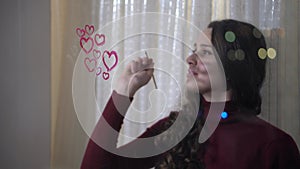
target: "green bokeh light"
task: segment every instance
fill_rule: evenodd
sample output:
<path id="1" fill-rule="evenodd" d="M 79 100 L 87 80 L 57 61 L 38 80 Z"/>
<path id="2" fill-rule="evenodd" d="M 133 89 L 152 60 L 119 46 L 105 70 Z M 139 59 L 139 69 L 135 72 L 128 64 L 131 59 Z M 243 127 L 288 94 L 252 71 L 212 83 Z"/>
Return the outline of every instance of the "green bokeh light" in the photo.
<path id="1" fill-rule="evenodd" d="M 234 42 L 236 38 L 235 34 L 231 31 L 227 31 L 225 34 L 225 37 L 226 41 L 230 42 Z"/>

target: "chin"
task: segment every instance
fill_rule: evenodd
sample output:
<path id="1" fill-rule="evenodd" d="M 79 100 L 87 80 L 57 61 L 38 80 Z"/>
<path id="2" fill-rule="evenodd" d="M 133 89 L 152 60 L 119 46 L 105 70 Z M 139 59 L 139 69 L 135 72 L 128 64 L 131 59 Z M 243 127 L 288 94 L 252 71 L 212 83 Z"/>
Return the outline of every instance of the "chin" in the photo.
<path id="1" fill-rule="evenodd" d="M 197 86 L 193 86 L 187 85 L 186 88 L 187 91 L 191 93 L 197 93 L 198 92 L 199 93 L 198 87 Z"/>
<path id="2" fill-rule="evenodd" d="M 188 79 L 186 82 L 186 90 L 189 92 L 198 92 L 198 86 L 196 82 L 197 81 L 191 80 L 193 79 Z"/>
<path id="3" fill-rule="evenodd" d="M 202 94 L 207 92 L 211 89 L 210 88 L 205 86 L 205 85 L 200 84 L 193 81 L 187 81 L 186 86 L 186 90 L 189 92 Z"/>

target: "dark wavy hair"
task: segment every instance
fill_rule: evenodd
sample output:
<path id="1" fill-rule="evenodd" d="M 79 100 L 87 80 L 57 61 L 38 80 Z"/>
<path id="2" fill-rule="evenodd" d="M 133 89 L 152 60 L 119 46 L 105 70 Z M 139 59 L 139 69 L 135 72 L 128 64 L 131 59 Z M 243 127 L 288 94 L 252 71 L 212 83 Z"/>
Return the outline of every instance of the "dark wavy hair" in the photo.
<path id="1" fill-rule="evenodd" d="M 260 114 L 262 101 L 260 92 L 265 76 L 265 71 L 266 59 L 261 59 L 258 55 L 258 51 L 262 48 L 266 50 L 266 44 L 265 39 L 261 32 L 251 24 L 234 20 L 223 20 L 221 21 L 217 21 L 211 22 L 208 26 L 208 28 L 212 28 L 212 43 L 222 63 L 227 81 L 227 86 L 232 92 L 232 101 L 237 107 L 252 110 L 256 114 Z"/>
<path id="2" fill-rule="evenodd" d="M 224 20 L 211 22 L 207 27 L 212 29 L 211 41 L 220 59 L 224 69 L 228 87 L 232 92 L 232 96 L 231 100 L 233 104 L 242 110 L 245 109 L 249 110 L 255 114 L 259 114 L 261 110 L 261 99 L 260 90 L 265 77 L 265 68 L 266 60 L 258 58 L 258 50 L 262 48 L 266 49 L 266 44 L 265 39 L 261 32 L 251 24 L 234 20 L 228 20 Z M 155 168 L 160 169 L 201 169 L 205 168 L 205 163 L 197 158 L 200 153 L 205 154 L 205 143 L 201 144 L 198 143 L 198 138 L 202 127 L 204 123 L 203 117 L 199 116 L 194 125 L 185 138 L 178 144 L 170 150 L 166 152 L 163 159 L 156 164 Z M 158 142 L 168 139 L 177 139 L 175 138 L 179 131 L 170 131 L 163 135 Z M 175 121 L 178 113 L 172 112 L 170 115 L 168 120 L 165 124 L 164 130 L 168 129 Z M 185 120 L 181 119 L 182 127 L 186 122 L 191 120 L 188 116 Z M 200 100 L 200 106 L 199 111 L 201 112 L 203 108 Z"/>
<path id="3" fill-rule="evenodd" d="M 203 163 L 197 159 L 200 150 L 204 150 L 203 143 L 202 145 L 198 143 L 198 139 L 201 129 L 203 125 L 201 118 L 198 118 L 189 132 L 179 143 L 165 154 L 163 159 L 156 164 L 155 168 L 160 169 L 204 169 Z M 172 130 L 169 129 L 166 134 L 160 137 L 160 141 L 162 141 L 156 145 L 160 146 L 161 142 L 168 142 L 167 140 L 173 139 L 174 140 L 178 140 L 178 137 L 180 137 L 180 129 L 176 129 Z M 165 127 L 168 128 L 172 125 L 178 116 L 178 112 L 171 112 L 168 120 L 165 124 Z M 183 126 L 192 121 L 192 119 L 188 116 L 178 122 L 181 124 L 178 126 Z"/>

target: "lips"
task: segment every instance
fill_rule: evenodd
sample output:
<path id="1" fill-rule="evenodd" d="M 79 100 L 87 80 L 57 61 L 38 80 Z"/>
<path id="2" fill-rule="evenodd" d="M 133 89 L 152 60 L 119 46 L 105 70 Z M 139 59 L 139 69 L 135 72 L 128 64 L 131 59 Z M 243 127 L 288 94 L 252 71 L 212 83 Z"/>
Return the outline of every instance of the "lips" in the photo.
<path id="1" fill-rule="evenodd" d="M 192 72 L 192 74 L 196 76 L 197 75 L 199 74 L 195 72 Z"/>
<path id="2" fill-rule="evenodd" d="M 189 74 L 198 75 L 199 74 L 196 70 L 190 69 L 188 71 Z"/>
<path id="3" fill-rule="evenodd" d="M 188 69 L 187 77 L 188 76 L 189 77 L 193 77 L 191 76 L 196 77 L 197 77 L 199 73 L 194 70 L 190 69 Z"/>

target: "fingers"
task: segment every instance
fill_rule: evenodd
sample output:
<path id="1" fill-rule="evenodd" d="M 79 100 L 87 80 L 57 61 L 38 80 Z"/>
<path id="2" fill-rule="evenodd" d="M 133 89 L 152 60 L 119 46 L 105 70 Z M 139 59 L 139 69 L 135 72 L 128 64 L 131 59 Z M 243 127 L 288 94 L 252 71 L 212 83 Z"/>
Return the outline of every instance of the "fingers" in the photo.
<path id="1" fill-rule="evenodd" d="M 130 63 L 131 65 L 131 71 L 132 73 L 136 73 L 140 71 L 144 71 L 144 70 L 146 71 L 151 68 L 153 68 L 154 64 L 152 59 L 147 57 L 143 57 L 143 58 L 140 57 L 138 58 L 135 60 L 134 60 Z"/>
<path id="2" fill-rule="evenodd" d="M 146 72 L 148 76 L 152 76 L 154 72 L 153 65 L 152 68 L 146 70 Z"/>
<path id="3" fill-rule="evenodd" d="M 133 61 L 129 64 L 131 64 L 131 73 L 135 73 L 139 70 L 137 69 L 138 67 L 138 62 L 137 61 Z"/>

